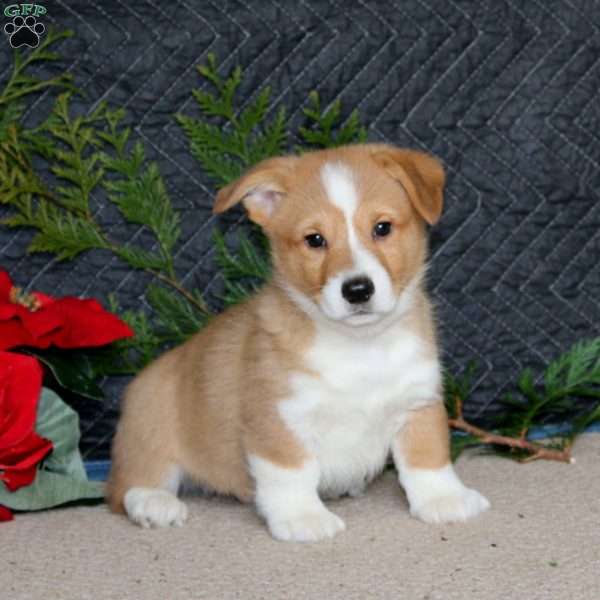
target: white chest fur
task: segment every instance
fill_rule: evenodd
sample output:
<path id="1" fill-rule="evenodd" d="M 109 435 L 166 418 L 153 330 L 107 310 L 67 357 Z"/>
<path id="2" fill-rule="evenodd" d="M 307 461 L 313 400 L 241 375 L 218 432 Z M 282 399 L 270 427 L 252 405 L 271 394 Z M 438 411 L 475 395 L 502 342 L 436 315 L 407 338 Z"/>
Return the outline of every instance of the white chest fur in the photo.
<path id="1" fill-rule="evenodd" d="M 306 364 L 315 374 L 295 373 L 291 379 L 292 396 L 280 404 L 280 412 L 287 425 L 303 442 L 305 446 L 317 459 L 320 469 L 319 489 L 322 494 L 332 496 L 360 491 L 366 483 L 381 471 L 388 456 L 394 435 L 403 425 L 408 410 L 435 400 L 439 392 L 440 376 L 438 361 L 425 353 L 424 345 L 419 338 L 398 325 L 373 339 L 355 339 L 330 331 L 319 333 L 306 356 Z"/>

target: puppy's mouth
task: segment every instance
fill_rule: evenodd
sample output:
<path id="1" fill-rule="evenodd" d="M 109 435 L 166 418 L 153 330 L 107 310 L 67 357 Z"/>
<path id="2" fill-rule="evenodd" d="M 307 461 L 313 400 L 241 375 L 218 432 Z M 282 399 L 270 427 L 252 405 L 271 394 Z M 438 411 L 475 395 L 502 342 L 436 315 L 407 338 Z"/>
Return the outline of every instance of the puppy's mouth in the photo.
<path id="1" fill-rule="evenodd" d="M 350 314 L 343 319 L 343 323 L 344 322 L 352 326 L 359 326 L 372 324 L 380 319 L 382 315 L 367 308 L 363 307 L 354 309 L 351 314 Z"/>

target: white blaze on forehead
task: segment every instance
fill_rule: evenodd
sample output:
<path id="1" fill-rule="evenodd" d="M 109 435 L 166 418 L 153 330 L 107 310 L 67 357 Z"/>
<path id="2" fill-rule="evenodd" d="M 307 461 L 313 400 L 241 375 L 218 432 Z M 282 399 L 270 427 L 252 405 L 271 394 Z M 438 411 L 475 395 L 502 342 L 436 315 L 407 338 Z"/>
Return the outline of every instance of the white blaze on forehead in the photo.
<path id="1" fill-rule="evenodd" d="M 359 198 L 354 179 L 353 174 L 350 168 L 340 162 L 334 163 L 326 163 L 321 170 L 321 179 L 327 195 L 328 199 L 343 212 L 349 225 L 351 225 L 353 216 L 359 202 Z"/>
<path id="2" fill-rule="evenodd" d="M 329 201 L 341 210 L 344 214 L 347 226 L 349 244 L 352 254 L 355 268 L 359 266 L 361 251 L 364 252 L 357 238 L 353 222 L 354 215 L 359 203 L 359 196 L 351 169 L 347 166 L 340 162 L 334 163 L 326 163 L 321 170 L 321 178 Z"/>

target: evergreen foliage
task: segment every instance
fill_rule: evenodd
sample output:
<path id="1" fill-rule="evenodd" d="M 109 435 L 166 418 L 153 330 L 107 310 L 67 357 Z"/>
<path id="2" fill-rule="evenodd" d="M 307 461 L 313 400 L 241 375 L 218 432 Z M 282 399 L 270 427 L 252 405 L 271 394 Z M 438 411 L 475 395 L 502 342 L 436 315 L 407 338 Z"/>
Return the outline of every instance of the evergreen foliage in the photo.
<path id="1" fill-rule="evenodd" d="M 259 287 L 259 283 L 267 279 L 270 273 L 270 263 L 268 257 L 268 242 L 266 237 L 255 229 L 251 232 L 255 241 L 250 237 L 242 232 L 237 234 L 237 248 L 233 250 L 229 249 L 222 233 L 216 229 L 213 235 L 213 239 L 215 246 L 217 264 L 223 277 L 225 291 L 222 299 L 226 305 L 232 305 L 243 301 Z"/>
<path id="2" fill-rule="evenodd" d="M 315 148 L 326 148 L 339 146 L 352 143 L 361 143 L 367 141 L 367 129 L 361 125 L 358 110 L 353 111 L 345 123 L 339 126 L 342 110 L 341 102 L 338 98 L 327 110 L 322 108 L 318 92 L 314 91 L 309 94 L 309 105 L 302 110 L 308 121 L 308 126 L 299 128 L 299 133 L 305 145 Z M 302 146 L 297 149 L 302 152 Z"/>
<path id="3" fill-rule="evenodd" d="M 525 461 L 540 458 L 552 458 L 556 460 L 570 460 L 570 449 L 575 438 L 591 424 L 600 420 L 600 337 L 575 343 L 572 348 L 551 362 L 545 370 L 539 383 L 535 381 L 534 374 L 530 368 L 524 369 L 517 382 L 515 391 L 506 395 L 503 400 L 504 410 L 496 420 L 493 432 L 479 430 L 464 421 L 462 407 L 468 397 L 476 365 L 471 362 L 460 379 L 447 372 L 445 380 L 446 405 L 452 426 L 465 434 L 453 437 L 453 456 L 457 456 L 466 448 L 484 443 L 497 453 L 510 455 L 514 458 Z M 563 427 L 552 427 L 551 440 L 544 443 L 533 442 L 530 437 L 550 424 L 563 424 Z M 578 415 L 573 417 L 574 410 Z"/>
<path id="4" fill-rule="evenodd" d="M 133 268 L 151 274 L 154 279 L 144 294 L 152 313 L 125 311 L 124 316 L 137 333 L 135 339 L 119 342 L 114 364 L 103 359 L 104 372 L 135 372 L 168 345 L 180 343 L 201 327 L 211 312 L 200 290 L 186 289 L 178 276 L 175 256 L 180 236 L 180 216 L 174 209 L 157 165 L 147 160 L 141 143 L 130 140 L 131 130 L 123 125 L 125 110 L 101 104 L 85 116 L 72 116 L 70 101 L 75 89 L 66 74 L 44 81 L 29 76 L 25 71 L 34 62 L 56 60 L 59 56 L 47 50 L 51 45 L 72 34 L 50 32 L 41 45 L 24 58 L 16 52 L 13 73 L 0 96 L 0 202 L 12 207 L 12 213 L 3 223 L 11 227 L 25 227 L 35 231 L 27 252 L 49 252 L 59 260 L 71 260 L 90 250 L 108 251 Z M 216 57 L 209 53 L 206 64 L 197 68 L 209 88 L 192 91 L 201 114 L 199 120 L 182 114 L 175 116 L 189 139 L 190 150 L 217 185 L 227 184 L 256 162 L 286 151 L 289 128 L 285 108 L 281 107 L 269 118 L 271 89 L 266 86 L 245 108 L 238 107 L 236 93 L 242 80 L 242 71 L 238 66 L 226 77 L 219 75 Z M 224 302 L 228 304 L 242 301 L 264 281 L 270 270 L 266 238 L 256 228 L 249 236 L 241 235 L 236 248 L 228 248 L 223 235 L 215 231 L 216 259 L 224 278 Z M 157 241 L 151 249 L 129 241 L 122 243 L 112 238 L 92 206 L 96 194 L 103 195 L 117 208 L 126 224 L 141 227 Z M 18 101 L 43 87 L 68 88 L 59 95 L 49 116 L 40 126 L 28 129 L 21 124 L 22 108 Z M 341 112 L 339 102 L 321 116 L 314 105 L 311 114 L 315 132 L 324 127 L 319 137 L 320 146 L 336 145 L 336 127 L 347 138 L 360 129 L 356 114 L 344 125 L 340 125 Z M 34 156 L 44 159 L 54 181 L 39 176 L 31 165 Z"/>
<path id="5" fill-rule="evenodd" d="M 271 89 L 266 86 L 246 108 L 237 111 L 235 103 L 235 95 L 242 80 L 242 70 L 237 66 L 225 80 L 219 73 L 215 55 L 209 52 L 206 65 L 198 66 L 199 74 L 213 86 L 213 90 L 196 89 L 192 92 L 202 116 L 199 120 L 182 114 L 175 116 L 188 138 L 191 152 L 203 167 L 204 172 L 211 176 L 219 186 L 224 185 L 238 178 L 246 168 L 266 158 L 280 154 L 286 150 L 287 129 L 286 110 L 281 106 L 272 119 L 266 118 L 270 103 Z"/>

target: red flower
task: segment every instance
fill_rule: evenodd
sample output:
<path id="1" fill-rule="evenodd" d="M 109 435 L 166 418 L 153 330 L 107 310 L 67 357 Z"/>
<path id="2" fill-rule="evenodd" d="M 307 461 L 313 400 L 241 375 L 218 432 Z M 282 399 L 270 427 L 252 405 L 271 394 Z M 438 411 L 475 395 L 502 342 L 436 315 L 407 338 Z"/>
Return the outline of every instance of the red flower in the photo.
<path id="1" fill-rule="evenodd" d="M 42 370 L 37 360 L 28 356 L 0 351 L 0 478 L 11 492 L 35 480 L 37 465 L 52 449 L 52 442 L 39 436 L 35 431 L 36 415 L 42 380 Z"/>
<path id="2" fill-rule="evenodd" d="M 11 511 L 7 508 L 1 505 L 0 506 L 0 522 L 13 520 L 13 515 Z"/>
<path id="3" fill-rule="evenodd" d="M 132 336 L 133 332 L 127 325 L 114 315 L 104 310 L 98 302 L 92 299 L 84 300 L 73 297 L 66 297 L 58 299 L 36 292 L 24 294 L 14 286 L 6 271 L 0 271 L 0 350 L 23 346 L 46 348 L 51 344 L 61 348 L 73 348 L 105 345 L 119 339 Z"/>

